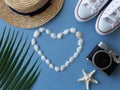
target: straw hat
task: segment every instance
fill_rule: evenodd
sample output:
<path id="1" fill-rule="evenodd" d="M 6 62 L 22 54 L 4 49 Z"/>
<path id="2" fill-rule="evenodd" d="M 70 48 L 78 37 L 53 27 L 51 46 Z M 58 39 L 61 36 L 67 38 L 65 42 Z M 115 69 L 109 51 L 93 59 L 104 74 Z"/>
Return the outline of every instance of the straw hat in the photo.
<path id="1" fill-rule="evenodd" d="M 51 20 L 51 19 L 55 17 L 55 16 L 60 10 L 61 9 L 64 2 L 64 0 L 0 0 L 0 18 L 2 18 L 9 23 L 18 27 L 25 28 L 32 28 L 40 26 L 46 23 Z M 33 14 L 33 16 L 28 16 L 32 14 Z M 35 16 L 34 14 L 35 12 Z M 44 10 L 41 10 L 42 9 Z"/>

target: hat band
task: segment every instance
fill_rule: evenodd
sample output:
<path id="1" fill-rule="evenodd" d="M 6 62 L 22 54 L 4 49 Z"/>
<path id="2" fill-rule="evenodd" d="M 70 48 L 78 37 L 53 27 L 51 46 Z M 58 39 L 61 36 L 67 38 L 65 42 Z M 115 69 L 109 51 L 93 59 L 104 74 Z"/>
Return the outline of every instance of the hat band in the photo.
<path id="1" fill-rule="evenodd" d="M 31 17 L 41 13 L 45 11 L 51 4 L 51 1 L 50 3 L 51 0 L 49 0 L 44 6 L 37 10 L 29 13 L 23 13 L 16 10 L 9 6 L 10 9 L 16 13 L 22 15 L 26 16 L 30 16 Z"/>

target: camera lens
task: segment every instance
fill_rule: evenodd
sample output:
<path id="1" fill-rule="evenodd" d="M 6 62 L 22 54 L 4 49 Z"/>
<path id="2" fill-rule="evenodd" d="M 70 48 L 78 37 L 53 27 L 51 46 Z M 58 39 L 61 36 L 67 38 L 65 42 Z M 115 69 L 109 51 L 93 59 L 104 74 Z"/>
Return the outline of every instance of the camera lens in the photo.
<path id="1" fill-rule="evenodd" d="M 103 50 L 100 50 L 94 54 L 93 59 L 93 63 L 98 67 L 102 69 L 104 69 L 108 68 L 111 64 L 112 63 L 111 60 L 112 62 L 111 57 L 108 52 L 107 52 Z"/>

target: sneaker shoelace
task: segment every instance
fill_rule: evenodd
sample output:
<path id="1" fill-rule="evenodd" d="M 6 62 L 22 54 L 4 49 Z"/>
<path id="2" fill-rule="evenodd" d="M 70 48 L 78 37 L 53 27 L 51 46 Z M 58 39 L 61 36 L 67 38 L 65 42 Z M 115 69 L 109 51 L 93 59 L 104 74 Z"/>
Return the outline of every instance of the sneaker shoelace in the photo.
<path id="1" fill-rule="evenodd" d="M 119 22 L 120 24 L 120 0 L 113 0 L 110 4 L 106 10 L 103 15 L 103 19 L 105 19 L 108 23 L 112 24 L 111 25 L 113 29 Z"/>
<path id="2" fill-rule="evenodd" d="M 103 2 L 105 0 L 83 0 L 82 5 L 86 6 L 91 12 L 93 14 L 97 11 Z"/>

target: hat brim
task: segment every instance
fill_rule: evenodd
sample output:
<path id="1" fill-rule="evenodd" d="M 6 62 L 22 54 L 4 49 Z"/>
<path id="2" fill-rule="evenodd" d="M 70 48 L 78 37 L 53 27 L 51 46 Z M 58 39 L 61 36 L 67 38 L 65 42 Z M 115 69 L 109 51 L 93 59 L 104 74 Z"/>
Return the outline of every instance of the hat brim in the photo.
<path id="1" fill-rule="evenodd" d="M 17 27 L 24 28 L 34 28 L 42 25 L 46 23 L 55 17 L 62 7 L 64 2 L 64 0 L 51 0 L 51 5 L 43 12 L 39 14 L 32 17 L 26 16 L 21 15 L 16 13 L 11 10 L 10 9 L 5 3 L 4 0 L 0 0 L 0 18 L 2 18 L 7 22 Z"/>

